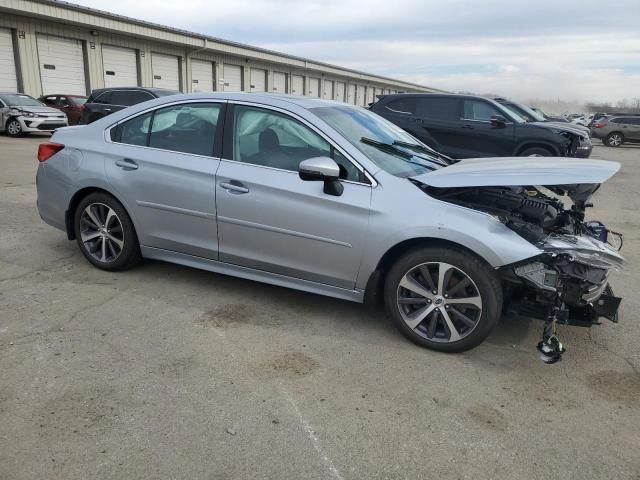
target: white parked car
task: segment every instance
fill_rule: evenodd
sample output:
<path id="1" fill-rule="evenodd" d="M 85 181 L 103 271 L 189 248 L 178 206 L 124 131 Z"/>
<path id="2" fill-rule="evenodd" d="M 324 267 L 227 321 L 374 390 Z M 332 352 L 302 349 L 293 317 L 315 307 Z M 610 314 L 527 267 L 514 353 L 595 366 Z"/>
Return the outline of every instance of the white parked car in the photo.
<path id="1" fill-rule="evenodd" d="M 19 136 L 24 133 L 41 132 L 51 132 L 59 128 L 68 126 L 68 120 L 66 115 L 59 110 L 48 107 L 29 95 L 20 93 L 4 93 L 0 92 L 0 132 L 5 131 L 11 136 Z"/>

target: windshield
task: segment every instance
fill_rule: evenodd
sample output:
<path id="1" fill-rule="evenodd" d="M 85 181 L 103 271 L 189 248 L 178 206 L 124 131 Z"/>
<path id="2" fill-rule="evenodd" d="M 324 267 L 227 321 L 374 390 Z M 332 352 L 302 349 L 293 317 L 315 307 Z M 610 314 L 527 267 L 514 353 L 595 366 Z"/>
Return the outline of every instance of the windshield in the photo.
<path id="1" fill-rule="evenodd" d="M 400 128 L 368 110 L 346 106 L 337 106 L 313 108 L 309 110 L 341 134 L 353 145 L 371 160 L 375 165 L 389 173 L 401 177 L 409 177 L 422 174 L 442 167 L 442 160 L 434 153 L 427 152 L 428 148 L 415 138 Z"/>
<path id="2" fill-rule="evenodd" d="M 529 121 L 535 121 L 542 122 L 546 120 L 543 115 L 535 111 L 529 107 L 525 105 L 521 104 L 507 104 L 506 107 L 510 107 L 516 110 L 520 115 L 524 117 Z"/>
<path id="3" fill-rule="evenodd" d="M 11 106 L 15 107 L 22 106 L 43 106 L 43 104 L 37 100 L 30 96 L 25 94 L 2 94 L 0 98 L 7 106 Z"/>

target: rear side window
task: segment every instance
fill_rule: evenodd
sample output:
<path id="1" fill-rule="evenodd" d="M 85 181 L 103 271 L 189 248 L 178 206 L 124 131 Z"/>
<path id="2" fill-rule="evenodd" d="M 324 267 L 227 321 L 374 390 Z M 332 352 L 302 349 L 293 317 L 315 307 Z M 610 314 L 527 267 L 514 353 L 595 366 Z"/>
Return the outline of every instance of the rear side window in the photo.
<path id="1" fill-rule="evenodd" d="M 458 120 L 459 116 L 458 110 L 459 100 L 452 98 L 420 98 L 417 103 L 417 109 L 416 114 L 421 118 L 440 120 Z"/>
<path id="2" fill-rule="evenodd" d="M 147 146 L 149 129 L 151 122 L 152 112 L 150 112 L 136 117 L 128 121 L 123 123 L 118 127 L 119 133 L 119 143 L 142 146 Z"/>
<path id="3" fill-rule="evenodd" d="M 120 124 L 112 133 L 112 140 L 117 143 L 141 146 L 146 146 L 166 150 L 185 153 L 212 156 L 217 125 L 221 107 L 214 103 L 198 104 L 193 103 L 166 107 L 136 117 Z"/>
<path id="4" fill-rule="evenodd" d="M 203 155 L 213 155 L 214 140 L 220 111 L 220 104 L 188 104 L 173 106 L 156 110 L 153 119 L 150 135 L 149 146 L 166 150 Z"/>
<path id="5" fill-rule="evenodd" d="M 110 91 L 105 91 L 107 92 L 103 92 L 96 97 L 93 101 L 93 103 L 106 104 L 112 104 L 111 100 L 111 96 L 112 92 Z"/>
<path id="6" fill-rule="evenodd" d="M 410 114 L 416 114 L 416 100 L 412 98 L 406 98 L 404 99 L 399 99 L 390 101 L 385 107 L 388 110 L 395 113 Z"/>
<path id="7" fill-rule="evenodd" d="M 501 115 L 503 114 L 489 103 L 476 100 L 464 100 L 463 103 L 464 107 L 462 119 L 468 120 L 485 121 L 490 121 L 492 116 Z"/>
<path id="8" fill-rule="evenodd" d="M 133 105 L 154 99 L 155 97 L 150 94 L 150 93 L 143 91 L 131 91 L 130 94 L 129 104 L 127 105 Z"/>

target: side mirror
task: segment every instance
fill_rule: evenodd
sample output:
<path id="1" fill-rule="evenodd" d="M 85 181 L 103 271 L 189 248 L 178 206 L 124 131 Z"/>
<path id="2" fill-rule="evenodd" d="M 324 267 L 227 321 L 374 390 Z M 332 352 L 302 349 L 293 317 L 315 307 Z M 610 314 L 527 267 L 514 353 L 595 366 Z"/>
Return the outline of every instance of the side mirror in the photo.
<path id="1" fill-rule="evenodd" d="M 490 123 L 493 127 L 502 128 L 506 127 L 507 120 L 502 116 L 500 115 L 495 115 L 490 118 Z"/>
<path id="2" fill-rule="evenodd" d="M 301 162 L 299 166 L 299 177 L 305 181 L 324 181 L 324 193 L 331 195 L 338 196 L 342 195 L 344 188 L 341 182 L 339 181 L 340 169 L 337 163 L 332 159 L 328 157 L 314 157 Z"/>

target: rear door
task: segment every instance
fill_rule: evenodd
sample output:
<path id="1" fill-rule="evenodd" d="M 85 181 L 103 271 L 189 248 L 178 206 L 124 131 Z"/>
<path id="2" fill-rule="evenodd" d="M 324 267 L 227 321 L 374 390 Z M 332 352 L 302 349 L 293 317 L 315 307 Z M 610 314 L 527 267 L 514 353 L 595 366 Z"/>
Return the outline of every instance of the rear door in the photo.
<path id="1" fill-rule="evenodd" d="M 189 102 L 162 108 L 136 116 L 112 129 L 113 141 L 106 150 L 105 168 L 109 181 L 132 214 L 141 245 L 217 260 L 218 255 L 218 240 L 215 216 L 215 174 L 219 164 L 219 144 L 224 106 L 222 102 Z"/>
<path id="2" fill-rule="evenodd" d="M 216 184 L 217 210 L 221 261 L 296 278 L 343 288 L 354 288 L 367 231 L 371 194 L 371 188 L 357 168 L 325 138 L 303 121 L 284 112 L 245 105 L 237 105 L 228 113 L 225 131 L 225 154 L 217 173 Z M 333 196 L 323 193 L 323 183 L 303 181 L 298 177 L 298 165 L 302 160 L 319 156 L 331 156 L 341 165 L 345 178 L 342 196 Z"/>

